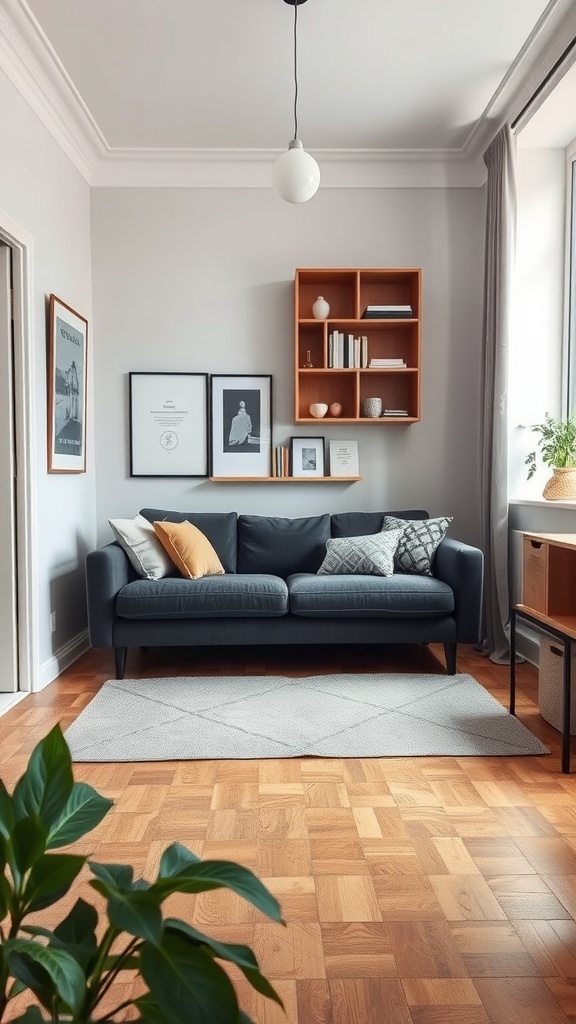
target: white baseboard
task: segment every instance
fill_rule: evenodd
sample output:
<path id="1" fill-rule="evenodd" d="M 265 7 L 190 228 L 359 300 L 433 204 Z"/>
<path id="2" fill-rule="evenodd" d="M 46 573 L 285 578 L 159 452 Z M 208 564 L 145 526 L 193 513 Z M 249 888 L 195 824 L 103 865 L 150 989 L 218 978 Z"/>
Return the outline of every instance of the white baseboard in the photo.
<path id="1" fill-rule="evenodd" d="M 89 649 L 88 632 L 86 628 L 61 647 L 57 649 L 51 657 L 41 665 L 39 678 L 36 682 L 34 689 L 38 691 L 43 689 L 83 654 Z"/>

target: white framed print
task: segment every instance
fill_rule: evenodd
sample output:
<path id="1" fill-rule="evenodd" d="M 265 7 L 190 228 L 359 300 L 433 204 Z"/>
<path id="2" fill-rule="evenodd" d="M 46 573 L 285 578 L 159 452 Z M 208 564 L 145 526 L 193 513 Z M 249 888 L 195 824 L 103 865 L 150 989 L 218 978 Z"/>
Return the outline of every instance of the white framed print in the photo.
<path id="1" fill-rule="evenodd" d="M 325 461 L 324 454 L 325 446 L 324 437 L 314 437 L 292 436 L 290 440 L 290 452 L 289 457 L 290 473 L 291 477 L 304 478 L 324 477 L 325 473 Z"/>
<path id="2" fill-rule="evenodd" d="M 208 374 L 188 372 L 144 372 L 129 372 L 130 466 L 130 476 L 173 476 L 206 477 L 208 473 Z"/>
<path id="3" fill-rule="evenodd" d="M 358 444 L 357 440 L 329 440 L 329 455 L 330 477 L 357 477 L 359 474 L 359 463 Z"/>
<path id="4" fill-rule="evenodd" d="M 216 478 L 247 478 L 270 477 L 272 473 L 272 375 L 217 375 L 210 376 L 210 476 Z"/>

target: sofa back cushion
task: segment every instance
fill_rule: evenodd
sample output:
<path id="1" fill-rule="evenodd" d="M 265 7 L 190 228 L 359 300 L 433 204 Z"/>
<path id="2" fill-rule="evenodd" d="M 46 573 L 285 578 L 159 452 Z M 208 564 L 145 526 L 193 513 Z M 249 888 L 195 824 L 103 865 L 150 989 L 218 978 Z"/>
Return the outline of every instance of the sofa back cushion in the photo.
<path id="1" fill-rule="evenodd" d="M 415 520 L 423 520 L 428 518 L 428 513 L 423 510 L 403 510 L 405 511 L 377 512 L 348 512 L 336 513 L 331 516 L 331 537 L 347 537 L 364 536 L 382 531 L 385 516 L 393 516 L 400 519 Z"/>
<path id="2" fill-rule="evenodd" d="M 330 536 L 330 516 L 326 514 L 315 517 L 290 518 L 244 515 L 238 516 L 238 572 L 273 574 L 285 579 L 293 573 L 316 573 L 323 561 L 326 551 L 326 543 Z"/>
<path id="3" fill-rule="evenodd" d="M 152 523 L 156 521 L 164 521 L 176 523 L 188 521 L 198 528 L 209 540 L 214 548 L 226 573 L 235 573 L 237 569 L 237 512 L 220 513 L 182 512 L 151 508 L 142 508 L 139 513 Z"/>

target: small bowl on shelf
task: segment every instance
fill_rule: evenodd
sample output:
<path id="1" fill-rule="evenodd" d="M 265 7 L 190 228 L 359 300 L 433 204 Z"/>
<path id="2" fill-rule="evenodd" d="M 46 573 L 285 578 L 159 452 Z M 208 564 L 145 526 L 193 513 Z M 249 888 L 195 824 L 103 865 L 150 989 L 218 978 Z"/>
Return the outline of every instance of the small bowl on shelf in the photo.
<path id="1" fill-rule="evenodd" d="M 327 414 L 328 410 L 328 405 L 325 403 L 312 403 L 309 408 L 310 415 L 316 418 L 323 418 Z"/>

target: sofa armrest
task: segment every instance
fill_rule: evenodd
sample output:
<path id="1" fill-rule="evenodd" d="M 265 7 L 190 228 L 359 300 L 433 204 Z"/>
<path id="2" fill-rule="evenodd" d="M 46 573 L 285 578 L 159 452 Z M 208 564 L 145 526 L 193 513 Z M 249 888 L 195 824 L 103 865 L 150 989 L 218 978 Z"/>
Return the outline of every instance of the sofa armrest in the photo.
<path id="1" fill-rule="evenodd" d="M 89 640 L 92 647 L 113 646 L 113 626 L 116 616 L 116 595 L 133 577 L 129 561 L 125 553 L 117 543 L 111 543 L 105 546 L 89 552 L 86 559 L 86 579 Z"/>
<path id="2" fill-rule="evenodd" d="M 457 641 L 463 643 L 476 644 L 480 637 L 483 584 L 483 574 L 484 558 L 481 550 L 452 538 L 444 538 L 436 552 L 433 565 L 433 575 L 452 587 L 455 599 L 455 616 L 457 627 Z"/>

